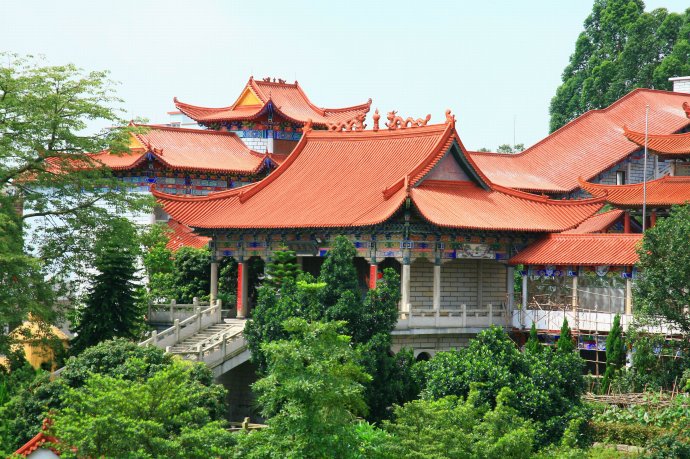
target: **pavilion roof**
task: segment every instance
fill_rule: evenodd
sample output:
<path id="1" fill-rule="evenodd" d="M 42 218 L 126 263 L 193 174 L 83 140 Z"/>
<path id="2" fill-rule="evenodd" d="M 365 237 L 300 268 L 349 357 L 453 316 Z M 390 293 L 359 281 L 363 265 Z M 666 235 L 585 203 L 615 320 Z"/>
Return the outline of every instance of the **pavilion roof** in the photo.
<path id="1" fill-rule="evenodd" d="M 690 176 L 665 176 L 655 180 L 647 181 L 646 192 L 646 200 L 647 206 L 656 207 L 668 207 L 678 204 L 683 204 L 690 201 Z M 580 181 L 582 188 L 593 196 L 605 198 L 607 202 L 615 206 L 627 208 L 638 208 L 643 206 L 644 183 L 624 185 L 606 185 Z"/>
<path id="2" fill-rule="evenodd" d="M 690 101 L 690 94 L 644 89 L 636 89 L 604 109 L 589 111 L 562 127 L 531 147 L 518 154 L 505 154 L 473 152 L 469 155 L 488 178 L 494 183 L 507 187 L 529 191 L 553 193 L 566 193 L 576 190 L 579 186 L 577 178 L 582 177 L 589 180 L 623 160 L 641 147 L 624 135 L 624 125 L 635 131 L 644 130 L 646 105 L 650 106 L 649 128 L 652 132 L 666 134 L 674 133 L 690 124 L 682 103 Z"/>
<path id="3" fill-rule="evenodd" d="M 603 265 L 630 266 L 635 264 L 639 259 L 637 250 L 643 236 L 642 234 L 606 233 L 580 234 L 562 234 L 551 234 L 527 247 L 509 260 L 509 264 L 577 266 L 596 266 Z"/>
<path id="4" fill-rule="evenodd" d="M 292 228 L 359 227 L 379 224 L 391 217 L 409 197 L 424 218 L 439 226 L 486 230 L 545 231 L 562 231 L 573 227 L 602 207 L 603 199 L 576 201 L 556 201 L 490 184 L 467 156 L 453 124 L 453 123 L 394 130 L 341 132 L 307 131 L 285 162 L 262 181 L 242 188 L 196 197 L 176 196 L 154 191 L 154 195 L 173 218 L 195 228 Z M 430 172 L 444 158 L 452 158 L 464 171 L 467 181 L 424 180 Z"/>
<path id="5" fill-rule="evenodd" d="M 45 430 L 43 430 L 37 434 L 26 443 L 17 450 L 15 451 L 14 455 L 22 456 L 26 457 L 30 455 L 37 450 L 44 447 L 49 447 L 57 456 L 57 452 L 49 445 L 52 444 L 57 443 L 57 441 L 54 437 L 46 435 Z"/>
<path id="6" fill-rule="evenodd" d="M 648 133 L 647 138 L 647 145 L 649 151 L 663 157 L 671 159 L 674 158 L 686 158 L 690 157 L 690 132 L 685 133 L 663 134 L 652 133 Z M 624 126 L 624 133 L 627 138 L 641 147 L 645 146 L 645 133 L 631 130 Z"/>
<path id="7" fill-rule="evenodd" d="M 303 124 L 311 119 L 314 125 L 324 127 L 328 124 L 348 121 L 359 115 L 364 115 L 369 111 L 371 104 L 371 98 L 367 102 L 359 105 L 340 108 L 322 108 L 315 105 L 311 102 L 297 82 L 292 83 L 257 80 L 251 77 L 237 100 L 230 106 L 215 108 L 197 106 L 181 102 L 176 97 L 174 100 L 175 106 L 182 112 L 196 121 L 202 123 L 210 123 L 224 121 L 245 121 L 255 119 L 265 114 L 269 110 L 279 113 L 285 118 L 294 122 Z"/>
<path id="8" fill-rule="evenodd" d="M 624 216 L 624 211 L 619 209 L 616 209 L 605 212 L 596 214 L 588 218 L 575 228 L 574 228 L 563 233 L 570 234 L 604 233 L 620 219 Z"/>
<path id="9" fill-rule="evenodd" d="M 210 238 L 194 234 L 192 229 L 186 225 L 175 220 L 171 219 L 167 221 L 167 226 L 170 231 L 168 235 L 169 239 L 165 247 L 170 250 L 175 251 L 184 246 L 187 246 L 197 248 L 202 248 L 207 246 L 210 240 Z"/>
<path id="10" fill-rule="evenodd" d="M 146 159 L 148 153 L 164 164 L 173 169 L 202 171 L 206 172 L 252 174 L 257 172 L 264 167 L 267 156 L 251 150 L 233 133 L 208 130 L 178 128 L 158 126 L 141 126 L 146 128 L 146 132 L 134 135 L 131 152 L 123 154 L 114 154 L 107 151 L 92 155 L 92 158 L 115 170 L 124 170 L 133 168 Z"/>

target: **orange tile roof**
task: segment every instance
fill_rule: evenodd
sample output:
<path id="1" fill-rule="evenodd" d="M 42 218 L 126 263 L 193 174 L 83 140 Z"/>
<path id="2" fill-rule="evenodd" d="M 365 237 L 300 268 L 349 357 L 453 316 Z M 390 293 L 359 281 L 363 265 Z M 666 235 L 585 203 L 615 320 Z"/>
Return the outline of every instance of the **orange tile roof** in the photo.
<path id="1" fill-rule="evenodd" d="M 556 201 L 500 187 L 492 187 L 464 154 L 464 148 L 451 123 L 409 129 L 348 132 L 308 131 L 284 163 L 271 175 L 257 183 L 238 189 L 215 193 L 202 197 L 172 196 L 154 190 L 154 194 L 170 216 L 192 227 L 201 228 L 283 228 L 368 226 L 380 223 L 391 217 L 409 196 L 427 220 L 438 225 L 473 229 L 529 231 L 560 231 L 571 228 L 601 208 L 603 199 L 576 202 Z M 441 182 L 421 179 L 450 151 L 452 144 L 457 145 L 468 173 L 476 182 Z"/>
<path id="2" fill-rule="evenodd" d="M 690 94 L 679 93 L 637 88 L 605 109 L 589 111 L 556 131 L 533 146 L 518 154 L 502 154 L 475 152 L 469 154 L 479 167 L 494 183 L 507 187 L 530 191 L 556 193 L 572 192 L 579 187 L 577 180 L 579 176 L 589 180 L 627 157 L 630 153 L 639 150 L 639 146 L 625 137 L 623 126 L 638 130 L 644 130 L 646 104 L 650 106 L 649 128 L 652 132 L 673 133 L 687 126 L 690 122 L 682 105 L 686 101 L 690 101 Z"/>
<path id="3" fill-rule="evenodd" d="M 671 134 L 654 134 L 648 133 L 647 138 L 647 142 L 648 150 L 661 156 L 669 158 L 685 158 L 690 157 L 690 132 L 685 133 Z M 627 138 L 641 147 L 644 147 L 645 141 L 645 132 L 631 131 L 624 125 L 624 133 Z"/>
<path id="4" fill-rule="evenodd" d="M 190 129 L 155 126 L 142 126 L 148 129 L 146 133 L 134 135 L 145 148 L 135 148 L 129 153 L 118 155 L 106 151 L 91 156 L 110 168 L 118 170 L 131 169 L 144 160 L 148 151 L 156 158 L 170 168 L 182 170 L 195 170 L 208 172 L 227 173 L 254 174 L 264 167 L 265 155 L 251 150 L 233 133 L 194 129 Z"/>
<path id="5" fill-rule="evenodd" d="M 287 119 L 297 123 L 306 123 L 310 118 L 315 126 L 324 126 L 329 123 L 335 123 L 352 120 L 356 115 L 368 113 L 371 105 L 371 99 L 366 103 L 355 106 L 340 108 L 324 108 L 318 107 L 311 102 L 297 82 L 293 84 L 261 81 L 250 78 L 244 90 L 249 88 L 260 98 L 261 104 L 238 106 L 239 99 L 231 106 L 217 108 L 201 107 L 184 103 L 175 98 L 174 103 L 179 110 L 197 122 L 208 123 L 223 121 L 244 120 L 256 119 L 266 113 L 270 101 L 273 108 Z"/>
<path id="6" fill-rule="evenodd" d="M 647 206 L 658 207 L 668 207 L 678 204 L 683 204 L 690 201 L 690 176 L 665 176 L 655 180 L 647 181 L 646 200 Z M 624 185 L 606 185 L 580 181 L 581 187 L 593 196 L 604 197 L 611 204 L 622 207 L 642 207 L 643 201 L 643 183 Z"/>
<path id="7" fill-rule="evenodd" d="M 566 230 L 575 226 L 600 209 L 603 204 L 601 199 L 573 201 L 548 199 L 494 185 L 492 190 L 487 191 L 470 182 L 435 181 L 427 180 L 418 187 L 412 189 L 411 196 L 423 216 L 432 223 L 439 226 L 465 228 L 536 232 L 553 232 Z"/>
<path id="8" fill-rule="evenodd" d="M 187 246 L 197 248 L 202 248 L 207 246 L 211 238 L 195 235 L 192 229 L 185 225 L 170 218 L 167 223 L 167 227 L 171 230 L 168 234 L 169 240 L 165 247 L 174 252 L 183 246 Z"/>
<path id="9" fill-rule="evenodd" d="M 619 209 L 616 209 L 594 215 L 585 220 L 575 228 L 574 228 L 563 233 L 570 234 L 604 233 L 620 219 L 624 216 L 624 211 Z"/>
<path id="10" fill-rule="evenodd" d="M 26 457 L 28 456 L 40 448 L 41 448 L 47 443 L 56 443 L 56 438 L 48 436 L 42 431 L 36 435 L 25 444 L 17 450 L 14 454 Z M 54 452 L 57 456 L 57 451 L 52 448 L 49 448 Z"/>
<path id="11" fill-rule="evenodd" d="M 508 261 L 512 265 L 522 264 L 529 265 L 592 266 L 605 265 L 628 266 L 634 265 L 639 259 L 637 249 L 642 239 L 643 234 L 599 233 L 592 234 L 551 234 L 539 241 L 527 247 Z"/>

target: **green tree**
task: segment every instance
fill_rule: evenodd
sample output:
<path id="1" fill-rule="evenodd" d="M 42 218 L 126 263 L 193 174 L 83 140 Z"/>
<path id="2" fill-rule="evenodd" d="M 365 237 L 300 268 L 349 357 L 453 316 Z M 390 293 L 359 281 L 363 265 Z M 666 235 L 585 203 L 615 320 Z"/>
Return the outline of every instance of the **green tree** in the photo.
<path id="1" fill-rule="evenodd" d="M 588 110 L 606 107 L 633 89 L 639 87 L 670 90 L 669 77 L 686 75 L 690 70 L 690 14 L 687 10 L 684 14 L 671 13 L 662 8 L 645 13 L 643 0 L 595 0 L 592 11 L 584 23 L 584 30 L 577 39 L 574 52 L 562 75 L 562 82 L 550 104 L 550 131 L 555 130 Z"/>
<path id="2" fill-rule="evenodd" d="M 490 410 L 487 405 L 479 403 L 476 391 L 471 391 L 466 401 L 454 396 L 449 396 L 436 400 L 417 400 L 395 408 L 393 421 L 386 421 L 383 427 L 392 435 L 390 449 L 397 458 L 437 458 L 444 459 L 467 458 L 529 458 L 535 446 L 535 431 L 530 422 L 522 418 L 514 407 L 518 402 L 512 390 L 506 387 L 499 392 L 495 408 Z"/>
<path id="3" fill-rule="evenodd" d="M 30 384 L 27 390 L 14 396 L 5 406 L 0 407 L 0 432 L 8 432 L 3 439 L 3 452 L 10 454 L 40 431 L 42 423 L 50 411 L 60 411 L 65 405 L 65 394 L 70 388 L 77 389 L 83 387 L 94 374 L 112 377 L 130 382 L 145 381 L 173 365 L 173 357 L 162 350 L 152 346 L 142 347 L 123 338 L 103 342 L 84 351 L 77 357 L 71 357 L 66 363 L 60 377 L 53 380 L 46 374 L 42 374 Z M 190 368 L 190 377 L 198 384 L 209 388 L 204 399 L 199 399 L 200 409 L 210 413 L 213 422 L 222 420 L 225 414 L 224 388 L 213 384 L 213 373 L 204 364 L 196 364 Z"/>
<path id="4" fill-rule="evenodd" d="M 218 388 L 202 384 L 195 378 L 193 364 L 175 359 L 170 365 L 146 378 L 138 378 L 133 381 L 119 377 L 96 374 L 89 376 L 82 387 L 69 389 L 62 395 L 63 405 L 53 416 L 54 424 L 49 432 L 61 440 L 57 446 L 61 451 L 61 457 L 186 458 L 231 457 L 234 438 L 226 429 L 223 422 L 216 420 L 211 410 L 205 404 L 208 397 L 217 397 Z M 140 365 L 144 361 L 130 360 L 129 365 Z"/>
<path id="5" fill-rule="evenodd" d="M 533 354 L 539 353 L 542 349 L 542 347 L 538 340 L 538 336 L 535 322 L 532 322 L 531 328 L 527 342 L 525 345 L 525 352 Z"/>
<path id="6" fill-rule="evenodd" d="M 521 415 L 534 421 L 539 445 L 554 442 L 560 438 L 572 418 L 579 415 L 580 403 L 579 398 L 583 390 L 582 359 L 574 352 L 566 354 L 544 349 L 537 352 L 520 352 L 503 329 L 493 327 L 480 333 L 476 338 L 471 340 L 467 348 L 449 352 L 439 352 L 430 360 L 421 365 L 420 372 L 423 399 L 436 399 L 450 395 L 465 397 L 475 388 L 477 401 L 493 407 L 502 388 L 510 387 L 521 401 L 516 407 Z"/>
<path id="7" fill-rule="evenodd" d="M 290 250 L 274 251 L 272 261 L 266 265 L 265 284 L 278 290 L 285 282 L 295 282 L 298 274 L 300 270 L 297 264 L 296 252 Z"/>
<path id="8" fill-rule="evenodd" d="M 23 320 L 29 311 L 50 321 L 55 297 L 66 294 L 70 286 L 70 272 L 81 276 L 90 267 L 93 234 L 102 223 L 115 217 L 106 208 L 117 208 L 121 212 L 141 210 L 150 204 L 150 199 L 127 191 L 109 170 L 92 159 L 88 152 L 98 152 L 108 148 L 115 153 L 127 151 L 130 129 L 105 129 L 93 135 L 83 133 L 91 122 L 124 125 L 117 107 L 121 101 L 114 95 L 113 86 L 106 72 L 85 72 L 73 65 L 47 66 L 37 59 L 0 52 L 0 198 L 0 234 L 12 234 L 0 243 L 0 322 L 4 325 Z M 19 235 L 26 225 L 41 220 L 47 224 L 33 224 L 36 238 L 24 245 Z M 40 279 L 49 274 L 50 286 L 42 286 Z M 17 214 L 15 210 L 23 208 L 25 212 Z"/>
<path id="9" fill-rule="evenodd" d="M 575 347 L 574 348 L 572 333 L 568 321 L 566 317 L 564 317 L 563 323 L 560 331 L 560 335 L 557 344 L 557 351 L 560 353 L 571 353 L 574 351 Z"/>
<path id="10" fill-rule="evenodd" d="M 136 264 L 139 251 L 135 227 L 127 219 L 117 219 L 99 235 L 95 248 L 96 252 L 95 268 L 99 271 L 92 279 L 92 284 L 84 307 L 79 314 L 78 322 L 75 328 L 77 335 L 72 342 L 71 351 L 76 354 L 100 342 L 117 337 L 133 339 L 140 335 L 144 327 L 144 319 L 139 297 L 139 289 Z"/>
<path id="11" fill-rule="evenodd" d="M 673 207 L 669 216 L 658 221 L 656 225 L 645 232 L 641 246 L 638 251 L 639 256 L 638 269 L 642 274 L 635 284 L 633 294 L 636 316 L 652 324 L 669 326 L 684 333 L 690 333 L 690 316 L 687 312 L 687 306 L 690 299 L 690 242 L 687 237 L 690 232 L 690 205 Z"/>
<path id="12" fill-rule="evenodd" d="M 301 458 L 352 457 L 351 453 L 357 441 L 355 433 L 356 417 L 367 412 L 363 395 L 364 385 L 370 378 L 356 361 L 355 352 L 350 345 L 350 337 L 339 333 L 344 324 L 339 322 L 309 322 L 299 318 L 293 318 L 286 321 L 283 325 L 292 338 L 262 344 L 268 360 L 268 370 L 266 376 L 253 385 L 263 415 L 269 418 L 267 429 L 246 435 L 239 440 L 237 457 L 256 458 Z"/>
<path id="13" fill-rule="evenodd" d="M 601 384 L 601 393 L 608 393 L 611 382 L 624 366 L 626 358 L 625 347 L 622 332 L 622 328 L 620 324 L 620 315 L 616 313 L 613 323 L 606 340 L 606 369 Z"/>

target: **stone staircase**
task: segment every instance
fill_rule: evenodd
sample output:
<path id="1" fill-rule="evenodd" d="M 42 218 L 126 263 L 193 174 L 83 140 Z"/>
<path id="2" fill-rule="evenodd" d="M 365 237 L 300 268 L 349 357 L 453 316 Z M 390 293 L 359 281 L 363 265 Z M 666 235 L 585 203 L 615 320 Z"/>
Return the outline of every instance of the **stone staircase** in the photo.
<path id="1" fill-rule="evenodd" d="M 173 326 L 161 332 L 153 332 L 151 337 L 139 345 L 154 345 L 183 358 L 189 360 L 204 362 L 213 370 L 216 378 L 248 360 L 250 355 L 243 332 L 247 320 L 241 319 L 221 319 L 221 302 L 217 301 L 206 309 L 197 308 L 195 314 L 181 321 L 175 320 Z"/>

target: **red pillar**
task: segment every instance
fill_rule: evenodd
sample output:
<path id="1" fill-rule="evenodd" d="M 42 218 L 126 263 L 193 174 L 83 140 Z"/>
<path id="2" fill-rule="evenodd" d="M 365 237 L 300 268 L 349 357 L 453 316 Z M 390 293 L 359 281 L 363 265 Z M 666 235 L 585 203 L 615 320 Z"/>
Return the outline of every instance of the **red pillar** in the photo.
<path id="1" fill-rule="evenodd" d="M 237 318 L 245 318 L 244 291 L 243 292 L 244 285 L 244 262 L 238 262 L 237 267 Z"/>
<path id="2" fill-rule="evenodd" d="M 624 233 L 630 233 L 631 231 L 631 218 L 630 213 L 629 211 L 625 211 L 624 216 Z"/>
<path id="3" fill-rule="evenodd" d="M 656 225 L 656 221 L 657 217 L 656 211 L 652 211 L 651 213 L 650 220 L 650 228 L 652 228 Z"/>
<path id="4" fill-rule="evenodd" d="M 369 280 L 369 289 L 375 289 L 377 284 L 377 279 L 378 275 L 377 264 L 375 263 L 371 263 L 370 265 Z"/>

